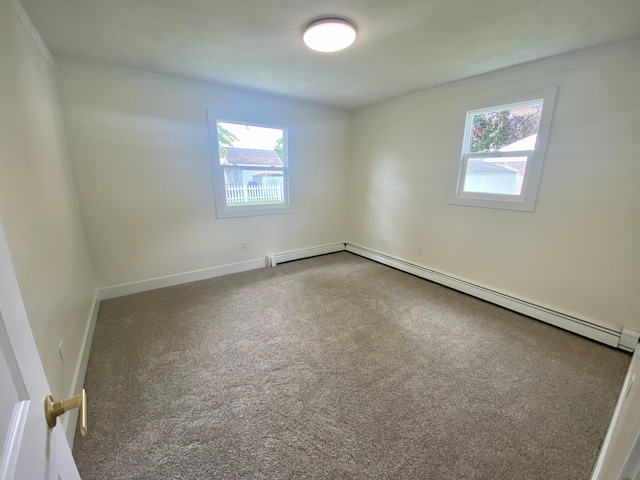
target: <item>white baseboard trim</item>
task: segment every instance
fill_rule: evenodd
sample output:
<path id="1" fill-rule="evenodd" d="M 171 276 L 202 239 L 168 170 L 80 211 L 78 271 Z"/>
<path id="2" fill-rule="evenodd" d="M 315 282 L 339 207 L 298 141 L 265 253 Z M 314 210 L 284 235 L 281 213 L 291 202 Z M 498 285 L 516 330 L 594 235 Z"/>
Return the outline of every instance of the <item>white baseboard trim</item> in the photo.
<path id="1" fill-rule="evenodd" d="M 183 284 L 195 281 L 204 280 L 224 275 L 242 272 L 276 265 L 281 263 L 345 250 L 345 243 L 337 243 L 288 252 L 267 255 L 266 259 L 257 259 L 177 274 L 160 277 L 102 288 L 98 289 L 98 300 L 109 299 L 156 289 Z"/>
<path id="2" fill-rule="evenodd" d="M 89 357 L 91 346 L 100 304 L 99 289 L 96 289 L 93 299 L 93 303 L 90 311 L 80 350 L 80 354 L 75 367 L 72 387 L 67 398 L 77 395 L 83 388 Z M 62 418 L 62 423 L 66 438 L 72 450 L 73 449 L 76 427 L 78 416 L 78 410 L 74 409 Z"/>
<path id="3" fill-rule="evenodd" d="M 636 347 L 640 333 L 626 328 L 621 332 L 609 326 L 595 324 L 482 286 L 381 253 L 349 243 L 338 243 L 269 255 L 266 260 L 258 259 L 146 280 L 97 289 L 94 295 L 93 304 L 85 330 L 80 355 L 75 368 L 73 385 L 70 392 L 69 397 L 77 394 L 83 388 L 92 340 L 101 300 L 212 278 L 224 275 L 272 266 L 286 262 L 345 250 L 355 254 L 482 299 L 608 345 L 632 352 Z M 64 416 L 63 425 L 69 445 L 73 448 L 77 418 L 77 409 Z"/>
<path id="4" fill-rule="evenodd" d="M 146 280 L 107 287 L 99 289 L 99 299 L 101 300 L 114 298 L 141 292 L 203 280 L 229 274 L 242 272 L 265 267 L 265 259 L 255 259 L 247 261 L 183 273 L 154 278 Z"/>
<path id="5" fill-rule="evenodd" d="M 83 387 L 87 368 L 92 341 L 101 300 L 109 299 L 142 292 L 216 277 L 255 269 L 264 268 L 269 265 L 274 266 L 278 263 L 346 250 L 344 242 L 290 252 L 270 255 L 266 259 L 258 259 L 172 275 L 96 289 L 94 294 L 93 303 L 85 329 L 79 357 L 75 367 L 73 384 L 68 396 L 71 397 L 79 393 Z M 64 416 L 62 423 L 68 443 L 73 449 L 78 416 L 77 408 Z"/>
<path id="6" fill-rule="evenodd" d="M 451 288 L 550 324 L 616 348 L 632 351 L 631 346 L 621 345 L 621 332 L 610 326 L 591 322 L 497 291 L 433 270 L 362 247 L 347 242 L 346 250 L 355 254 Z"/>
<path id="7" fill-rule="evenodd" d="M 343 251 L 347 248 L 345 243 L 337 243 L 333 244 L 310 248 L 289 252 L 280 253 L 268 255 L 267 258 L 269 266 L 275 266 L 282 263 L 310 257 Z"/>

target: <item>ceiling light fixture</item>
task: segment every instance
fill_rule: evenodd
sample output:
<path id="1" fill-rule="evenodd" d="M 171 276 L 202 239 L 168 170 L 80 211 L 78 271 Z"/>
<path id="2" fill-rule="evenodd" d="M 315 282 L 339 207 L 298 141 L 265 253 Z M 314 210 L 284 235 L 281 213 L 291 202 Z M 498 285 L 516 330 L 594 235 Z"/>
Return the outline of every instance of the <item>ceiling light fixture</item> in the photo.
<path id="1" fill-rule="evenodd" d="M 345 20 L 337 18 L 326 18 L 312 22 L 306 29 L 303 36 L 304 43 L 311 49 L 321 52 L 334 52 L 345 49 L 353 43 L 356 37 L 356 30 L 353 24 Z"/>

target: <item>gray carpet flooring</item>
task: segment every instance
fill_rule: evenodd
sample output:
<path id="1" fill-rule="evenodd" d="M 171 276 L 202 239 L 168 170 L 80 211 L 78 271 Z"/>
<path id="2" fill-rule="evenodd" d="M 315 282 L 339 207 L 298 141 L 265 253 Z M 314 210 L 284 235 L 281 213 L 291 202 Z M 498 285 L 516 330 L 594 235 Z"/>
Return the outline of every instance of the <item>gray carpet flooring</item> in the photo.
<path id="1" fill-rule="evenodd" d="M 101 302 L 86 380 L 89 408 L 89 436 L 76 438 L 74 454 L 83 479 L 228 479 L 241 478 L 368 479 L 588 479 L 606 430 L 631 356 L 477 299 L 344 252 Z"/>

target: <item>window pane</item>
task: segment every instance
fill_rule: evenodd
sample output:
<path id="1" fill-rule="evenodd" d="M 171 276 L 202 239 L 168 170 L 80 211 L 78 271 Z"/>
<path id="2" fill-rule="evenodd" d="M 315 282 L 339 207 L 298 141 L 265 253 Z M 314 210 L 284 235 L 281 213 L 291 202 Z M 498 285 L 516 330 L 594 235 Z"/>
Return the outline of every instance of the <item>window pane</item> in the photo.
<path id="1" fill-rule="evenodd" d="M 224 122 L 217 122 L 218 141 L 220 164 L 224 165 L 278 167 L 284 167 L 284 130 L 277 128 L 270 128 Z"/>
<path id="2" fill-rule="evenodd" d="M 522 185 L 527 162 L 527 157 L 493 157 L 483 158 L 475 157 L 468 160 L 463 188 L 463 192 L 474 193 L 499 194 L 510 195 L 520 195 L 522 190 Z"/>
<path id="3" fill-rule="evenodd" d="M 501 110 L 486 111 L 481 113 L 476 113 L 471 116 L 471 129 L 470 152 L 509 151 L 522 151 L 535 149 L 536 142 L 542 111 L 542 99 L 528 104 Z"/>
<path id="4" fill-rule="evenodd" d="M 226 202 L 228 206 L 279 204 L 285 204 L 284 179 L 284 171 L 280 169 L 259 170 L 253 169 L 224 168 Z"/>

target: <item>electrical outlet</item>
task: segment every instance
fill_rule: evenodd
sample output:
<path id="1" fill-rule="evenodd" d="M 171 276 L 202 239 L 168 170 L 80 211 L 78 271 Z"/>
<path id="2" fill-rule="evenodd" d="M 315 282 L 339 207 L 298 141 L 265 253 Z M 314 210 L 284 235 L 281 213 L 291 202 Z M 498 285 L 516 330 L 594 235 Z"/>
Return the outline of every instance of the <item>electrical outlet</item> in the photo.
<path id="1" fill-rule="evenodd" d="M 418 255 L 422 255 L 423 253 L 423 247 L 421 246 L 417 246 L 417 253 Z"/>
<path id="2" fill-rule="evenodd" d="M 242 249 L 243 251 L 247 251 L 248 249 L 248 242 L 244 241 L 242 243 Z"/>
<path id="3" fill-rule="evenodd" d="M 60 358 L 62 364 L 64 364 L 63 346 L 63 341 L 60 341 L 58 347 L 59 354 Z"/>

